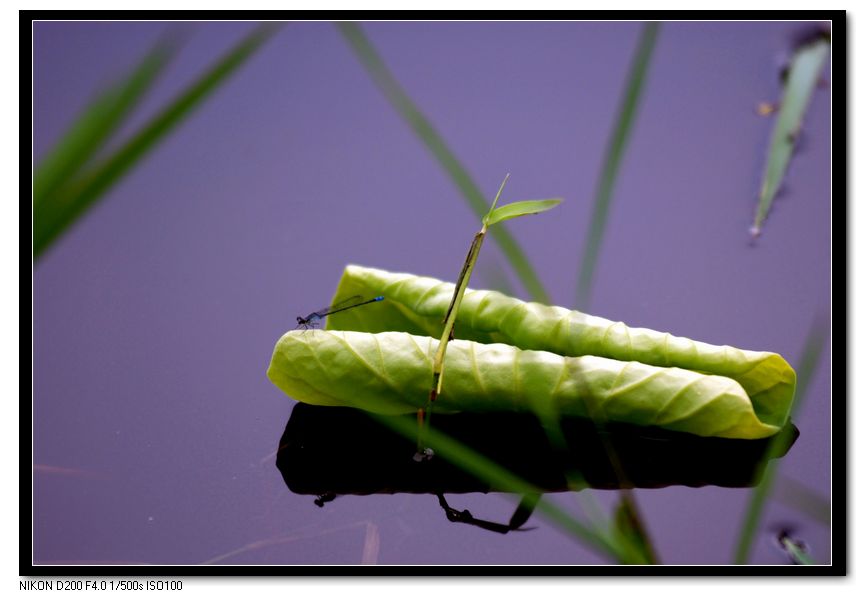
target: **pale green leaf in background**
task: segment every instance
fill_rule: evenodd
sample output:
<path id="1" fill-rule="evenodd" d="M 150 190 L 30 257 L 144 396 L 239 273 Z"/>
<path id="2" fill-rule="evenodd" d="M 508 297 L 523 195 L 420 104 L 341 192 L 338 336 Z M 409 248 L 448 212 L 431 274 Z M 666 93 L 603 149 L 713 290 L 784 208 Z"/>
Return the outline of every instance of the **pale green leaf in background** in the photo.
<path id="1" fill-rule="evenodd" d="M 829 41 L 822 38 L 800 48 L 795 54 L 789 67 L 782 101 L 770 144 L 770 150 L 763 177 L 758 205 L 751 231 L 752 236 L 759 235 L 793 154 L 794 148 L 799 136 L 805 112 L 811 97 L 816 87 L 824 64 L 829 54 Z"/>
<path id="2" fill-rule="evenodd" d="M 793 540 L 787 537 L 784 537 L 781 542 L 782 546 L 796 563 L 802 565 L 812 565 L 816 564 L 814 560 Z"/>

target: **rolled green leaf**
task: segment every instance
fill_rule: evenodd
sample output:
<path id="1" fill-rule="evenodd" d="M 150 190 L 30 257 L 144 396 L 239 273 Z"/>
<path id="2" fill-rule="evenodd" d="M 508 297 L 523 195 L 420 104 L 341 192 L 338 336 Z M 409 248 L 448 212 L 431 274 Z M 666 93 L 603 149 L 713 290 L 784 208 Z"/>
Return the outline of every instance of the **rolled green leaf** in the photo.
<path id="1" fill-rule="evenodd" d="M 443 393 L 437 402 L 438 411 L 519 410 L 577 415 L 669 428 L 706 436 L 757 438 L 773 435 L 787 420 L 796 383 L 795 372 L 779 354 L 712 345 L 647 329 L 635 328 L 564 308 L 524 302 L 494 291 L 468 289 L 465 294 L 455 328 L 456 341 L 446 357 Z M 404 413 L 421 408 L 426 398 L 436 341 L 455 286 L 436 279 L 348 265 L 333 301 L 356 295 L 385 295 L 383 302 L 329 316 L 328 329 L 363 333 L 288 332 L 277 344 L 268 374 L 273 382 L 294 398 L 316 404 L 350 405 L 381 413 Z"/>
<path id="2" fill-rule="evenodd" d="M 783 358 L 776 353 L 751 351 L 725 346 L 717 346 L 643 328 L 631 328 L 622 323 L 558 307 L 522 301 L 494 291 L 467 289 L 456 322 L 455 337 L 486 343 L 500 342 L 524 349 L 543 350 L 566 356 L 592 355 L 624 361 L 635 361 L 656 366 L 675 367 L 728 377 L 739 383 L 750 397 L 758 416 L 767 423 L 780 427 L 786 421 L 795 387 L 795 372 Z M 421 335 L 436 335 L 453 291 L 453 284 L 432 278 L 349 265 L 344 272 L 335 300 L 355 294 L 385 295 L 386 299 L 375 311 L 355 309 L 349 316 L 334 318 L 328 324 L 329 328 L 373 332 L 400 330 Z"/>
<path id="3" fill-rule="evenodd" d="M 446 354 L 443 390 L 435 405 L 438 413 L 466 411 L 528 411 L 546 417 L 553 415 L 574 415 L 603 420 L 655 426 L 706 436 L 757 438 L 774 434 L 779 428 L 764 423 L 756 416 L 748 396 L 738 383 L 725 377 L 593 356 L 566 357 L 544 351 L 524 350 L 503 343 L 487 344 L 453 339 Z M 351 406 L 390 416 L 415 412 L 425 405 L 438 339 L 401 332 L 368 333 L 351 331 L 297 330 L 286 333 L 277 343 L 268 372 L 271 381 L 292 397 L 310 404 Z"/>

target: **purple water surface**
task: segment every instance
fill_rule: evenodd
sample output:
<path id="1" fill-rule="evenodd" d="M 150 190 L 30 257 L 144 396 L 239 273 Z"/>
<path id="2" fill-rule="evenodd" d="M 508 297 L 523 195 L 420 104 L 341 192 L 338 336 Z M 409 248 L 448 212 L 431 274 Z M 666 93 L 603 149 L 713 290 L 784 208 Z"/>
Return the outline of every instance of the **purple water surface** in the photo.
<path id="1" fill-rule="evenodd" d="M 431 495 L 342 497 L 322 508 L 287 490 L 274 464 L 274 451 L 294 403 L 264 376 L 275 341 L 301 316 L 327 303 L 347 262 L 454 280 L 478 222 L 450 180 L 380 93 L 335 27 L 326 23 L 290 23 L 57 243 L 34 268 L 34 562 L 297 564 L 317 563 L 578 564 L 607 562 L 542 518 L 533 518 L 534 531 L 502 536 L 447 522 Z M 616 185 L 589 309 L 591 313 L 712 343 L 777 352 L 796 363 L 815 313 L 828 312 L 830 300 L 830 89 L 818 90 L 806 115 L 802 144 L 758 243 L 750 243 L 749 232 L 773 119 L 756 116 L 755 105 L 779 98 L 779 70 L 799 23 L 679 23 L 662 25 L 631 141 Z M 559 196 L 566 200 L 554 213 L 505 223 L 519 241 L 556 304 L 573 307 L 577 274 L 601 162 L 639 32 L 640 23 L 474 23 L 369 23 L 363 27 L 398 79 L 491 198 L 507 172 L 512 173 L 502 201 Z M 34 27 L 34 141 L 37 162 L 98 90 L 125 73 L 172 23 L 37 22 Z M 669 488 L 634 492 L 663 563 L 729 564 L 750 490 Z M 828 499 L 830 484 L 830 368 L 826 351 L 795 421 L 802 435 L 780 467 L 780 474 Z M 126 129 L 133 130 L 253 27 L 253 23 L 193 23 L 176 59 Z M 785 564 L 765 529 L 779 523 L 792 524 L 818 562 L 830 562 L 830 527 L 775 499 L 769 502 L 750 562 Z M 528 298 L 492 241 L 486 244 L 471 286 L 493 287 L 505 271 L 518 296 Z M 467 495 L 453 497 L 451 505 L 504 521 L 516 500 L 503 495 Z M 591 495 L 559 494 L 549 498 L 578 514 L 586 498 L 611 506 L 616 495 L 597 491 Z"/>

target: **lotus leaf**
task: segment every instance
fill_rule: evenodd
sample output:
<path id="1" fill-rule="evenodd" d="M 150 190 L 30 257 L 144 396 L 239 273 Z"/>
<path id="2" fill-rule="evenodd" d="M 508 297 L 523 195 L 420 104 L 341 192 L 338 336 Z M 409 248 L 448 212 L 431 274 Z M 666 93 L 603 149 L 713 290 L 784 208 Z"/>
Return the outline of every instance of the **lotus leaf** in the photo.
<path id="1" fill-rule="evenodd" d="M 712 345 L 552 306 L 524 302 L 494 291 L 467 289 L 458 314 L 455 336 L 445 358 L 443 390 L 436 403 L 436 412 L 509 410 L 532 411 L 540 415 L 578 415 L 604 420 L 656 426 L 700 435 L 734 438 L 761 438 L 775 434 L 787 420 L 796 384 L 795 372 L 779 354 Z M 318 405 L 349 405 L 382 414 L 414 413 L 426 403 L 441 326 L 455 286 L 435 279 L 350 265 L 346 268 L 333 302 L 355 295 L 384 295 L 384 301 L 329 316 L 327 330 L 289 331 L 277 342 L 268 372 L 271 381 L 295 399 Z"/>

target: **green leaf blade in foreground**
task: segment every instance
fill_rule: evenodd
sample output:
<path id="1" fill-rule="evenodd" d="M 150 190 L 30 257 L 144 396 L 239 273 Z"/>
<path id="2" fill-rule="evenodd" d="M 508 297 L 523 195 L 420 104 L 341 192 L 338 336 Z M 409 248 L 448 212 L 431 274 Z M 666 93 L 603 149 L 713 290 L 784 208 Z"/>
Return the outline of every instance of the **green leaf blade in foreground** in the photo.
<path id="1" fill-rule="evenodd" d="M 808 104 L 816 86 L 824 63 L 829 53 L 829 40 L 821 39 L 798 50 L 793 59 L 789 68 L 784 94 L 770 144 L 770 150 L 763 177 L 758 205 L 751 232 L 754 237 L 760 234 L 764 223 L 790 162 Z"/>
<path id="2" fill-rule="evenodd" d="M 524 350 L 505 344 L 487 344 L 453 339 L 446 354 L 443 390 L 435 405 L 439 413 L 499 411 L 532 412 L 544 417 L 568 415 L 663 428 L 706 436 L 737 438 L 761 438 L 774 434 L 778 429 L 759 420 L 749 398 L 741 386 L 730 378 L 675 368 L 666 368 L 593 356 L 569 357 L 537 350 Z M 268 373 L 270 380 L 291 397 L 314 405 L 349 406 L 384 415 L 411 414 L 424 406 L 438 340 L 402 332 L 294 331 L 284 334 L 275 347 Z"/>
<path id="3" fill-rule="evenodd" d="M 561 203 L 563 199 L 556 198 L 552 199 L 531 200 L 516 202 L 493 209 L 484 219 L 484 223 L 489 226 L 514 218 L 526 215 L 533 215 L 547 211 L 555 207 Z"/>
<path id="4" fill-rule="evenodd" d="M 99 164 L 78 176 L 65 187 L 63 196 L 51 202 L 51 207 L 34 214 L 33 244 L 34 258 L 38 259 L 54 241 L 98 200 L 150 150 L 237 69 L 268 39 L 278 30 L 278 26 L 271 23 L 266 23 L 257 27 L 230 50 L 171 103 L 146 124 L 125 144 Z"/>
<path id="5" fill-rule="evenodd" d="M 672 367 L 728 378 L 740 385 L 751 401 L 757 417 L 770 428 L 778 429 L 784 425 L 789 413 L 796 384 L 796 374 L 784 358 L 773 352 L 744 350 L 730 346 L 718 346 L 648 329 L 628 327 L 624 324 L 559 307 L 527 302 L 493 291 L 468 289 L 462 301 L 455 327 L 455 337 L 482 343 L 503 343 L 525 350 L 539 350 L 570 357 L 589 355 L 626 362 L 632 361 L 656 367 Z M 423 336 L 438 336 L 455 285 L 432 278 L 349 265 L 345 269 L 334 300 L 338 301 L 353 295 L 383 295 L 387 298 L 372 309 L 353 309 L 328 318 L 328 328 L 369 332 L 402 331 Z"/>
<path id="6" fill-rule="evenodd" d="M 33 196 L 36 220 L 42 218 L 42 203 L 67 182 L 82 166 L 88 162 L 125 121 L 134 108 L 149 90 L 174 53 L 176 45 L 172 42 L 167 42 L 159 45 L 145 56 L 129 75 L 96 97 L 77 118 L 66 133 L 42 160 L 35 170 L 33 185 Z"/>

